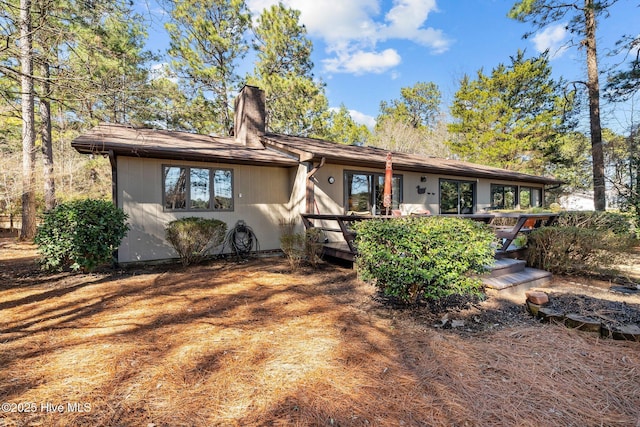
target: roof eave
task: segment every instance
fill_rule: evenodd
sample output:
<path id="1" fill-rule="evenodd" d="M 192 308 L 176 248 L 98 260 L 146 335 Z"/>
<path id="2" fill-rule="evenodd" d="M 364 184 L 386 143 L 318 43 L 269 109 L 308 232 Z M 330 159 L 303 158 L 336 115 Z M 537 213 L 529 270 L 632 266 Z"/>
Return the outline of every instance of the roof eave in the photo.
<path id="1" fill-rule="evenodd" d="M 156 148 L 147 148 L 123 146 L 105 143 L 98 143 L 94 141 L 89 142 L 76 139 L 71 144 L 74 149 L 83 154 L 96 154 L 105 155 L 111 152 L 118 156 L 186 161 L 211 162 L 230 164 L 240 164 L 260 166 L 292 167 L 298 164 L 294 159 L 257 159 L 223 156 L 219 156 L 195 151 L 181 150 L 171 150 Z"/>
<path id="2" fill-rule="evenodd" d="M 464 177 L 490 179 L 509 181 L 532 183 L 547 185 L 559 185 L 564 184 L 564 182 L 553 178 L 530 175 L 515 176 L 508 174 L 504 174 L 479 171 L 471 171 L 467 170 L 463 173 L 449 169 L 430 165 L 410 165 L 397 162 L 393 163 L 394 170 L 401 171 Z M 348 166 L 373 168 L 376 169 L 384 169 L 386 164 L 382 161 L 373 161 L 359 160 L 350 158 L 336 157 L 329 155 L 322 155 L 309 153 L 307 161 L 319 161 L 324 157 L 326 162 Z"/>

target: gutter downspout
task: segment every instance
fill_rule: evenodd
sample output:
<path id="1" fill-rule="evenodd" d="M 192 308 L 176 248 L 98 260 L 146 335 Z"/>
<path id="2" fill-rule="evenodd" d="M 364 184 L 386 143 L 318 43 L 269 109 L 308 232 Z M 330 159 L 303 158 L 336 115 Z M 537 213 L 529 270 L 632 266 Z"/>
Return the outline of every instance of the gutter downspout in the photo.
<path id="1" fill-rule="evenodd" d="M 307 177 L 306 184 L 306 213 L 313 214 L 313 208 L 315 199 L 314 194 L 315 185 L 312 178 L 317 171 L 324 166 L 326 160 L 325 157 L 322 157 L 320 163 L 316 166 L 311 169 L 307 174 L 306 179 Z"/>

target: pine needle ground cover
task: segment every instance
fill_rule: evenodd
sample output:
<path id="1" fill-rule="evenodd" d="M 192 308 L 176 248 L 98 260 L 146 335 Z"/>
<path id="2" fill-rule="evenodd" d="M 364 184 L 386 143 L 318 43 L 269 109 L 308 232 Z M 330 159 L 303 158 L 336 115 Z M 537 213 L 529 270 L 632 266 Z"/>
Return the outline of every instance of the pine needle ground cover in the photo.
<path id="1" fill-rule="evenodd" d="M 544 325 L 526 317 L 521 306 L 489 298 L 477 316 L 490 327 L 471 333 L 433 328 L 433 320 L 381 304 L 372 286 L 361 283 L 352 270 L 334 266 L 291 273 L 286 261 L 271 258 L 244 263 L 218 262 L 200 266 L 84 274 L 42 273 L 29 260 L 29 247 L 0 246 L 0 402 L 4 402 L 0 425 L 202 426 L 323 425 L 359 426 L 476 425 L 597 425 L 620 426 L 636 425 L 640 416 L 640 344 L 601 339 L 597 336 L 552 325 Z M 514 320 L 498 325 L 481 316 L 492 311 Z"/>

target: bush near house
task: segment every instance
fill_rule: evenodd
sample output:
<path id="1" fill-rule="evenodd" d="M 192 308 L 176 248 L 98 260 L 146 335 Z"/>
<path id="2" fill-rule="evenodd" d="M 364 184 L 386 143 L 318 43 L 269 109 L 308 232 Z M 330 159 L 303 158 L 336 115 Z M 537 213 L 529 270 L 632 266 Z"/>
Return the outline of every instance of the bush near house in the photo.
<path id="1" fill-rule="evenodd" d="M 354 225 L 357 235 L 356 243 L 358 252 L 356 263 L 362 278 L 367 281 L 371 281 L 386 295 L 396 297 L 407 303 L 415 303 L 421 298 L 436 300 L 454 294 L 467 295 L 480 294 L 482 287 L 481 281 L 472 275 L 486 271 L 486 267 L 493 262 L 495 234 L 485 225 L 465 219 L 441 217 L 421 217 L 363 221 Z"/>
<path id="2" fill-rule="evenodd" d="M 295 271 L 300 265 L 305 254 L 304 246 L 305 242 L 305 236 L 301 233 L 297 233 L 296 230 L 297 223 L 293 220 L 287 219 L 281 219 L 279 223 L 281 232 L 280 243 L 281 248 L 289 264 L 292 271 Z"/>
<path id="3" fill-rule="evenodd" d="M 74 270 L 92 271 L 97 267 L 111 261 L 113 252 L 119 245 L 129 228 L 126 214 L 110 202 L 105 200 L 83 199 L 60 204 L 52 210 L 45 213 L 42 224 L 38 229 L 34 240 L 37 245 L 40 256 L 40 263 L 43 269 L 50 270 L 61 270 L 68 267 Z"/>
<path id="4" fill-rule="evenodd" d="M 312 268 L 317 268 L 322 251 L 322 231 L 317 228 L 311 228 L 302 233 L 295 232 L 298 224 L 295 220 L 289 219 L 281 219 L 279 222 L 281 232 L 280 243 L 281 249 L 290 265 L 292 271 L 296 271 L 305 259 Z"/>
<path id="5" fill-rule="evenodd" d="M 529 236 L 528 264 L 533 267 L 540 268 L 556 274 L 592 274 L 611 273 L 610 268 L 621 255 L 637 243 L 635 239 L 635 231 L 630 217 L 623 214 L 608 212 L 565 212 L 560 215 L 556 224 L 551 227 L 543 227 L 532 232 Z"/>
<path id="6" fill-rule="evenodd" d="M 167 240 L 173 247 L 179 255 L 182 265 L 185 266 L 201 262 L 207 255 L 210 250 L 222 244 L 225 238 L 227 230 L 227 226 L 225 222 L 215 219 L 208 219 L 196 217 L 187 217 L 169 222 L 165 230 Z"/>

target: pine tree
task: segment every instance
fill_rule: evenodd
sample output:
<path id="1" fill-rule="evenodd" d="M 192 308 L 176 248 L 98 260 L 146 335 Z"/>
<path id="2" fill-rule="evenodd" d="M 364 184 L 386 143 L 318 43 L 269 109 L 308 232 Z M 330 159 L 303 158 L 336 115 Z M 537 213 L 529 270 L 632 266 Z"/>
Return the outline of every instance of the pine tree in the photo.
<path id="1" fill-rule="evenodd" d="M 602 211 L 606 210 L 605 173 L 600 112 L 600 90 L 596 40 L 596 29 L 597 17 L 602 14 L 617 0 L 575 0 L 571 1 L 559 0 L 523 0 L 515 3 L 508 16 L 523 22 L 530 22 L 538 29 L 555 22 L 565 22 L 569 19 L 567 26 L 570 32 L 582 38 L 578 45 L 584 47 L 586 54 L 587 77 L 586 86 L 588 92 L 590 124 L 591 148 L 593 167 L 594 204 L 597 211 Z M 526 33 L 525 37 L 531 35 Z"/>
<path id="2" fill-rule="evenodd" d="M 122 76 L 114 70 L 123 64 L 141 63 L 139 52 L 130 47 L 138 40 L 134 35 L 142 27 L 134 21 L 127 3 L 121 0 L 109 0 L 98 3 L 61 0 L 16 2 L 12 0 L 4 3 L 7 7 L 0 16 L 0 28 L 7 47 L 0 51 L 0 66 L 3 76 L 0 80 L 0 87 L 3 97 L 2 113 L 10 112 L 19 106 L 23 125 L 23 223 L 22 238 L 29 239 L 35 231 L 36 211 L 35 182 L 36 128 L 40 135 L 43 163 L 45 209 L 50 209 L 56 204 L 53 143 L 57 131 L 60 136 L 66 117 L 74 117 L 80 122 L 90 122 L 91 115 L 105 99 L 109 89 L 112 94 L 128 94 L 132 85 L 119 78 L 109 86 L 107 76 Z M 54 107 L 59 111 L 56 121 L 51 118 Z M 22 89 L 14 90 L 15 82 L 21 82 Z M 127 40 L 120 45 L 107 40 Z M 146 84 L 146 74 L 139 79 Z M 36 105 L 40 115 L 34 114 Z"/>
<path id="3" fill-rule="evenodd" d="M 441 117 L 440 113 L 441 93 L 437 85 L 432 82 L 418 82 L 412 86 L 401 88 L 400 98 L 389 101 L 381 101 L 380 106 L 380 111 L 376 119 L 375 133 L 370 140 L 370 144 L 382 148 L 395 151 L 427 155 L 445 156 L 446 153 L 436 135 L 440 122 Z"/>
<path id="4" fill-rule="evenodd" d="M 34 91 L 33 62 L 34 62 L 31 0 L 20 0 L 19 19 L 19 52 L 21 89 L 22 131 L 23 166 L 22 175 L 22 224 L 20 234 L 20 240 L 30 240 L 35 236 L 36 228 L 35 165 L 35 140 Z"/>
<path id="5" fill-rule="evenodd" d="M 401 88 L 401 98 L 390 101 L 391 102 L 382 101 L 380 105 L 380 113 L 377 119 L 378 124 L 386 120 L 391 119 L 405 123 L 417 129 L 422 128 L 434 129 L 436 125 L 436 120 L 439 115 L 441 100 L 441 93 L 437 85 L 432 82 L 418 82 L 414 86 Z"/>
<path id="6" fill-rule="evenodd" d="M 623 70 L 617 70 L 613 71 L 609 74 L 606 88 L 605 95 L 609 100 L 615 102 L 628 100 L 640 91 L 640 36 L 631 36 L 627 35 L 622 37 L 617 43 L 616 53 L 625 52 L 630 61 L 626 64 L 627 68 Z"/>
<path id="7" fill-rule="evenodd" d="M 453 138 L 449 144 L 454 153 L 466 160 L 508 169 L 540 174 L 544 172 L 545 156 L 553 155 L 553 151 L 557 149 L 558 138 L 569 124 L 568 113 L 574 108 L 571 99 L 563 97 L 560 83 L 553 80 L 546 52 L 535 58 L 526 59 L 520 50 L 508 65 L 500 64 L 487 76 L 481 69 L 474 80 L 467 76 L 463 77 L 451 107 L 451 114 L 455 121 L 448 126 Z"/>
<path id="8" fill-rule="evenodd" d="M 171 5 L 171 21 L 165 25 L 171 38 L 169 53 L 173 59 L 172 66 L 178 76 L 189 86 L 192 99 L 206 100 L 209 111 L 205 112 L 212 125 L 208 131 L 226 135 L 233 126 L 231 102 L 240 80 L 236 72 L 238 60 L 245 56 L 249 46 L 243 35 L 250 25 L 250 16 L 243 0 L 168 0 Z M 200 124 L 191 124 L 195 129 L 203 129 Z"/>
<path id="9" fill-rule="evenodd" d="M 356 123 L 351 116 L 350 112 L 343 103 L 338 110 L 331 112 L 330 123 L 326 138 L 335 142 L 350 145 L 365 145 L 371 136 L 369 129 L 364 125 Z"/>
<path id="10" fill-rule="evenodd" d="M 280 3 L 265 10 L 258 19 L 254 31 L 256 37 L 253 46 L 257 53 L 257 58 L 253 75 L 247 77 L 247 83 L 260 87 L 265 90 L 267 110 L 266 124 L 269 131 L 304 136 L 329 137 L 328 124 L 330 116 L 328 109 L 328 102 L 324 93 L 324 85 L 314 79 L 312 72 L 313 66 L 311 59 L 312 43 L 306 36 L 306 28 L 299 24 L 300 11 L 287 8 Z"/>

